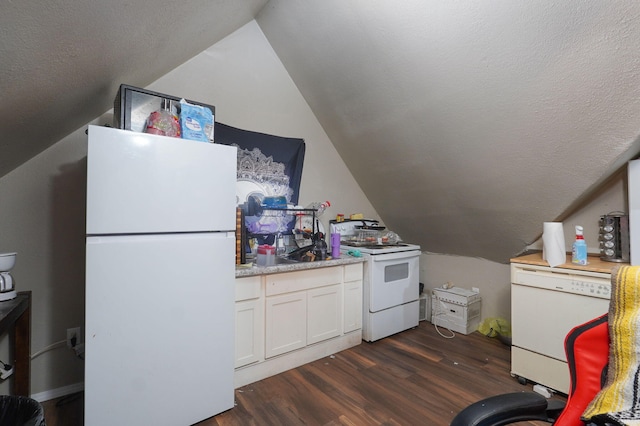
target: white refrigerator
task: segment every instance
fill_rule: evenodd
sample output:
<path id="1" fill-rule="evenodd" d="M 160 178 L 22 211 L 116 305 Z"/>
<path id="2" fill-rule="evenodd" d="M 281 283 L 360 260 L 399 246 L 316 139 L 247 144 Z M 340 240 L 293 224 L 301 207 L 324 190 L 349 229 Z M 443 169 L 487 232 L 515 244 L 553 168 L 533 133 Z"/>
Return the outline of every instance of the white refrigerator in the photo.
<path id="1" fill-rule="evenodd" d="M 234 407 L 234 304 L 236 147 L 184 140 L 96 126 L 89 126 L 87 161 L 85 351 L 85 425 L 190 425 Z"/>

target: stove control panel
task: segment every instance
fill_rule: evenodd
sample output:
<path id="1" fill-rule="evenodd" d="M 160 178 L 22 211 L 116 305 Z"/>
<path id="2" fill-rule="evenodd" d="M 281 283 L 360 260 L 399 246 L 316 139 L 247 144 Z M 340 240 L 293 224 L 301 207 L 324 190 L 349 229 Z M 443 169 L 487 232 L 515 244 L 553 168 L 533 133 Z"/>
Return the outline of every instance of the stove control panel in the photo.
<path id="1" fill-rule="evenodd" d="M 376 226 L 380 223 L 376 220 L 368 219 L 361 219 L 357 220 L 347 220 L 340 222 L 333 220 L 330 221 L 330 233 L 340 233 L 343 240 L 345 236 L 351 236 L 356 235 L 359 228 L 357 227 L 366 226 Z"/>

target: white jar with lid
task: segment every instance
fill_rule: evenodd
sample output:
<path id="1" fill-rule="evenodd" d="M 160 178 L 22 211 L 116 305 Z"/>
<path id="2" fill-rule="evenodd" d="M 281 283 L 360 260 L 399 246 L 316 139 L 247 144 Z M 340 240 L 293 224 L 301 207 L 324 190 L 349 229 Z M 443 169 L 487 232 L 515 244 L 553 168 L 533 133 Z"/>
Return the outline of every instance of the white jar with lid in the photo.
<path id="1" fill-rule="evenodd" d="M 274 246 L 268 245 L 259 245 L 257 252 L 257 266 L 271 266 L 275 265 L 275 256 L 276 250 Z"/>

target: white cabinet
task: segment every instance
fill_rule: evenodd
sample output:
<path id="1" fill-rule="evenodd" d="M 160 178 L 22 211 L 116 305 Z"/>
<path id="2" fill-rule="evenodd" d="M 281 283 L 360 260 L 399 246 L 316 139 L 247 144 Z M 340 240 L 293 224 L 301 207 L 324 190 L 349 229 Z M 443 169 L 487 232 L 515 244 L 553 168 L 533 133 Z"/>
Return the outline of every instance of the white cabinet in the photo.
<path id="1" fill-rule="evenodd" d="M 363 297 L 362 280 L 358 281 L 354 281 L 345 283 L 344 288 L 344 333 L 348 333 L 362 328 L 362 306 L 363 302 L 362 297 Z"/>
<path id="2" fill-rule="evenodd" d="M 262 294 L 262 276 L 255 276 L 244 278 L 236 279 L 235 328 L 235 368 L 241 367 L 246 365 L 260 361 L 264 358 L 264 298 Z"/>
<path id="3" fill-rule="evenodd" d="M 362 342 L 363 267 L 361 262 L 342 265 L 236 278 L 235 371 L 234 381 L 236 388 L 265 378 L 357 345 Z"/>
<path id="4" fill-rule="evenodd" d="M 309 290 L 307 292 L 307 344 L 312 344 L 338 336 L 342 333 L 342 286 L 338 284 Z"/>
<path id="5" fill-rule="evenodd" d="M 282 354 L 306 346 L 307 308 L 307 299 L 306 292 L 295 292 L 276 296 L 268 297 L 266 301 L 266 346 L 265 357 L 267 358 Z"/>
<path id="6" fill-rule="evenodd" d="M 338 336 L 342 333 L 342 293 L 343 267 L 332 267 L 308 271 L 304 271 L 275 274 L 267 276 L 266 295 L 266 340 L 265 357 L 267 358 L 285 353 L 327 339 Z"/>
<path id="7" fill-rule="evenodd" d="M 348 333 L 362 328 L 363 285 L 363 267 L 359 264 L 353 265 L 346 265 L 344 272 L 344 333 Z"/>

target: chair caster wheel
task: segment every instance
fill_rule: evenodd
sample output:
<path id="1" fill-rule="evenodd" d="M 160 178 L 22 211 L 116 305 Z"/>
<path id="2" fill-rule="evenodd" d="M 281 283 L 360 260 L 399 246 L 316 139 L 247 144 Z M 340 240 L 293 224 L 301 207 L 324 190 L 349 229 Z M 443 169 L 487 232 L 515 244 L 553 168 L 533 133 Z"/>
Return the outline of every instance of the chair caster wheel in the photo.
<path id="1" fill-rule="evenodd" d="M 517 378 L 518 383 L 522 385 L 526 385 L 528 382 L 528 380 L 526 378 L 519 376 Z"/>

